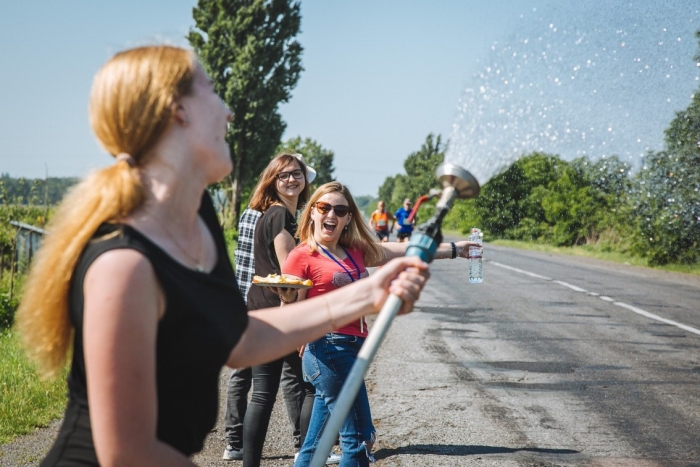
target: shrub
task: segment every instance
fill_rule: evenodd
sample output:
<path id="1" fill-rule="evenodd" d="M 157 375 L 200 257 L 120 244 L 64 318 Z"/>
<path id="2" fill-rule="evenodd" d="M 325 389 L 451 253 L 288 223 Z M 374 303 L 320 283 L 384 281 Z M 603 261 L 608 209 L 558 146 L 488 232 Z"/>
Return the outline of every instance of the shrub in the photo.
<path id="1" fill-rule="evenodd" d="M 5 329 L 11 327 L 14 321 L 14 315 L 16 310 L 18 306 L 18 301 L 15 295 L 11 300 L 9 293 L 5 292 L 0 292 L 0 329 Z"/>
<path id="2" fill-rule="evenodd" d="M 660 265 L 670 263 L 694 263 L 700 261 L 700 169 L 700 151 L 690 152 L 682 153 L 660 152 L 647 154 L 643 168 L 636 176 L 637 186 L 634 199 L 635 225 L 633 245 L 632 249 L 635 253 L 648 258 L 651 265 Z"/>

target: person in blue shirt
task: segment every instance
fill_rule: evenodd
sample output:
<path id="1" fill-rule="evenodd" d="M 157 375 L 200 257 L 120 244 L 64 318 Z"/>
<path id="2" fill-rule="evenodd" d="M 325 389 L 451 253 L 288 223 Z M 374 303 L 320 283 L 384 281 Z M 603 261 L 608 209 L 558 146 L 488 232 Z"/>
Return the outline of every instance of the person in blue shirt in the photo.
<path id="1" fill-rule="evenodd" d="M 412 203 L 410 199 L 406 198 L 403 202 L 402 207 L 397 210 L 395 214 L 395 222 L 399 224 L 399 229 L 397 233 L 397 241 L 401 242 L 409 240 L 412 234 L 414 225 L 416 221 L 415 215 L 412 222 L 407 222 L 412 209 Z"/>

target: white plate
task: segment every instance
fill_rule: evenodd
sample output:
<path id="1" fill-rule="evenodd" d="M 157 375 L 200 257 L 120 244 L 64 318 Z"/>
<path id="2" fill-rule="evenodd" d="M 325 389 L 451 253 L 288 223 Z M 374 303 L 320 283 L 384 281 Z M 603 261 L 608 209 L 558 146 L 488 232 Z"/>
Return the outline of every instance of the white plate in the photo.
<path id="1" fill-rule="evenodd" d="M 261 286 L 266 287 L 277 287 L 281 288 L 300 289 L 308 289 L 312 287 L 307 285 L 299 284 L 272 283 L 267 283 L 253 282 L 253 285 Z"/>

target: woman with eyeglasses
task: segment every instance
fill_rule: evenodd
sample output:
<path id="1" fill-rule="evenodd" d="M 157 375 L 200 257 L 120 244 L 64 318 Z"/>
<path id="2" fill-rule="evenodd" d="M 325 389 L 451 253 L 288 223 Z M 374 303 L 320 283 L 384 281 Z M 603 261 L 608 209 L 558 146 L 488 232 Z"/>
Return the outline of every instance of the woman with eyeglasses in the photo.
<path id="1" fill-rule="evenodd" d="M 285 303 L 321 296 L 331 292 L 368 276 L 367 267 L 385 265 L 390 259 L 405 255 L 407 243 L 381 243 L 365 223 L 348 188 L 336 181 L 321 186 L 313 194 L 301 216 L 297 232 L 300 243 L 288 256 L 282 267 L 283 274 L 287 277 L 313 281 L 313 286 L 309 289 L 282 292 L 282 298 Z M 304 378 L 312 383 L 316 390 L 311 421 L 295 467 L 306 467 L 310 463 L 324 427 L 368 332 L 364 317 L 343 326 L 337 325 L 333 331 L 306 346 L 303 352 L 303 365 Z M 371 451 L 376 439 L 366 388 L 363 383 L 340 431 L 342 454 L 340 466 L 368 466 L 373 459 Z M 436 259 L 467 257 L 469 241 L 442 243 L 436 251 Z"/>
<path id="2" fill-rule="evenodd" d="M 294 237 L 297 228 L 296 213 L 308 200 L 310 191 L 307 181 L 308 172 L 305 163 L 292 154 L 283 153 L 278 155 L 271 161 L 263 172 L 251 198 L 249 208 L 264 213 L 255 226 L 253 254 L 256 275 L 264 277 L 270 274 L 279 274 L 287 256 L 297 243 Z M 296 373 L 302 390 L 302 401 L 299 418 L 300 440 L 304 438 L 311 414 L 314 390 L 313 386 L 303 380 L 299 352 L 292 352 L 284 357 L 252 368 L 253 392 L 243 421 L 243 466 L 248 467 L 258 467 L 261 462 L 262 452 L 272 412 L 279 388 L 283 367 L 285 363 Z M 273 288 L 252 286 L 248 293 L 248 309 L 255 310 L 280 306 L 280 297 Z"/>

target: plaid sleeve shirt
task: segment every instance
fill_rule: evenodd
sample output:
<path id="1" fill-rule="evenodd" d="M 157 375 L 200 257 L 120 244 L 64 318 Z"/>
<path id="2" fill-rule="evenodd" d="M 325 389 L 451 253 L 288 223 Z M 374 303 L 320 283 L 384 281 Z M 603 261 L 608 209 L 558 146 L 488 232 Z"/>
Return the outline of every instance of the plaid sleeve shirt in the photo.
<path id="1" fill-rule="evenodd" d="M 252 280 L 255 273 L 254 254 L 254 233 L 256 224 L 262 213 L 247 207 L 242 214 L 238 226 L 238 242 L 235 251 L 235 273 L 238 284 L 244 299 L 247 304 L 247 294 Z"/>

